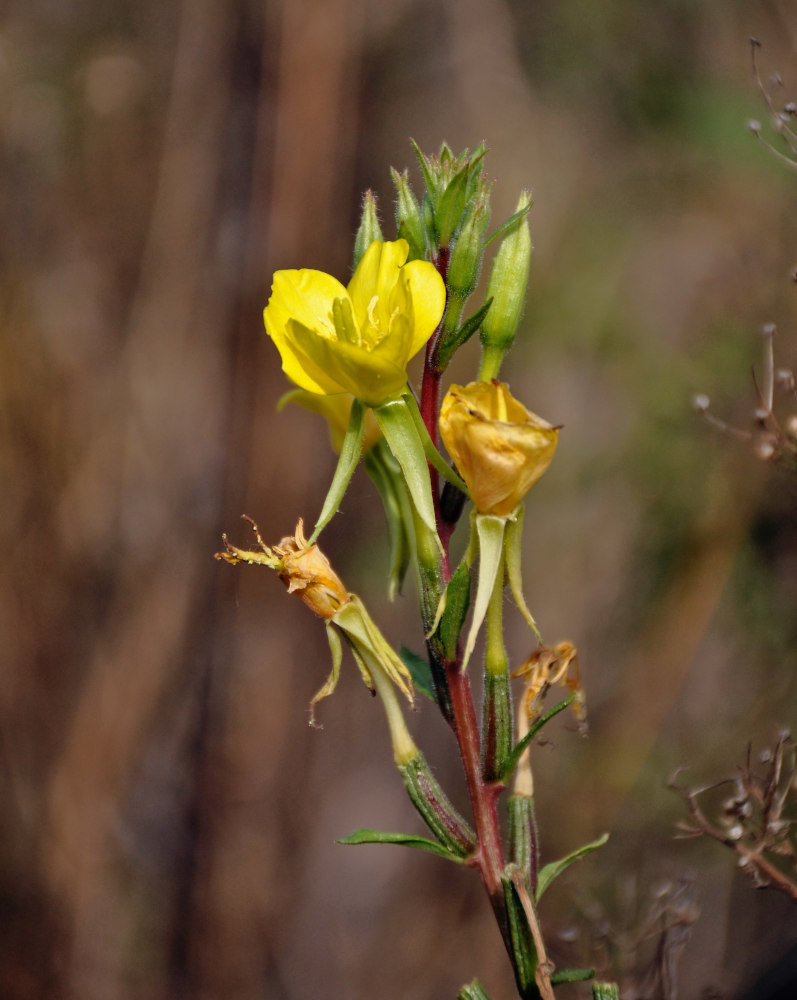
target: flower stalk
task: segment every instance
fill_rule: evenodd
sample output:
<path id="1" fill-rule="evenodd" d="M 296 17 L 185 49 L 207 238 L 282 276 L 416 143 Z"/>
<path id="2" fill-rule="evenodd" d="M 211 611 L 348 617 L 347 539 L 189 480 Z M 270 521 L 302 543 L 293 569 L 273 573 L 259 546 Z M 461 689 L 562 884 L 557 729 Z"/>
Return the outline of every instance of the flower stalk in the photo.
<path id="1" fill-rule="evenodd" d="M 435 157 L 415 149 L 425 188 L 418 199 L 405 172 L 393 171 L 398 239 L 384 242 L 374 194 L 366 192 L 354 248 L 354 273 L 347 286 L 318 270 L 277 271 L 263 319 L 295 389 L 283 398 L 324 416 L 340 459 L 309 541 L 299 520 L 295 533 L 269 548 L 252 521 L 258 546 L 240 550 L 226 539 L 220 560 L 267 566 L 325 622 L 333 666 L 310 709 L 336 689 L 345 643 L 369 689 L 377 695 L 385 712 L 394 761 L 412 804 L 435 839 L 362 829 L 341 842 L 405 844 L 435 853 L 479 871 L 511 962 L 521 1000 L 552 1000 L 550 970 L 536 908 L 537 895 L 562 867 L 595 848 L 597 842 L 541 870 L 529 746 L 540 727 L 571 701 L 580 710 L 581 691 L 575 649 L 569 642 L 545 648 L 524 596 L 521 575 L 521 534 L 526 493 L 542 478 L 557 448 L 559 428 L 526 408 L 496 376 L 517 333 L 524 306 L 530 261 L 529 196 L 523 192 L 513 215 L 487 240 L 490 186 L 483 172 L 484 146 L 456 156 L 445 143 Z M 414 653 L 396 654 L 357 595 L 347 590 L 316 542 L 337 511 L 361 459 L 382 500 L 389 532 L 388 595 L 394 600 L 413 565 L 429 667 Z M 407 724 L 401 696 L 414 705 L 413 683 L 406 659 L 421 691 L 432 695 L 456 740 L 473 821 L 462 816 L 432 773 Z M 541 646 L 512 674 L 504 640 L 504 593 L 509 593 Z M 483 354 L 478 380 L 442 390 L 442 377 L 455 351 L 480 330 Z M 462 321 L 477 285 L 486 248 L 497 235 L 502 240 L 490 272 L 487 299 Z M 451 538 L 468 501 L 472 503 L 469 543 L 452 574 Z M 483 706 L 476 710 L 471 678 L 484 626 Z M 570 688 L 570 699 L 544 716 L 540 711 L 547 688 L 559 682 Z M 511 677 L 527 679 L 516 734 L 512 706 Z M 424 362 L 419 394 L 408 381 L 407 362 L 424 348 Z M 500 797 L 511 780 L 513 788 L 507 803 L 508 838 L 501 836 Z M 476 979 L 459 993 L 470 1000 L 488 996 Z M 437 450 L 442 440 L 451 463 Z"/>

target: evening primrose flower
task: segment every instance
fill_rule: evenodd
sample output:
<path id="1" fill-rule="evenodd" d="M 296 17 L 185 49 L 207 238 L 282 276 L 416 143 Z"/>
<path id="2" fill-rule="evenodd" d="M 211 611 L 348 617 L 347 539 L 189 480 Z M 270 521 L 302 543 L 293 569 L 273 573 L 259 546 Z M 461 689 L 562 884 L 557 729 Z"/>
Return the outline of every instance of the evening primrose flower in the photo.
<path id="1" fill-rule="evenodd" d="M 522 502 L 526 494 L 545 472 L 557 446 L 558 428 L 530 411 L 512 396 L 506 384 L 494 380 L 473 382 L 466 386 L 452 385 L 442 403 L 439 422 L 441 437 L 468 489 L 474 504 L 471 539 L 465 558 L 469 568 L 479 553 L 479 571 L 471 624 L 463 656 L 463 670 L 467 665 L 494 591 L 498 602 L 506 579 L 519 609 L 539 640 L 539 632 L 522 592 L 520 545 L 523 514 Z"/>
<path id="2" fill-rule="evenodd" d="M 558 438 L 558 429 L 529 410 L 513 397 L 505 383 L 495 380 L 473 382 L 466 386 L 452 385 L 442 403 L 439 422 L 442 439 L 467 487 L 478 513 L 505 517 L 511 514 L 534 484 L 541 478 L 553 458 Z"/>
<path id="3" fill-rule="evenodd" d="M 216 558 L 235 565 L 241 562 L 266 566 L 276 571 L 290 593 L 295 593 L 316 614 L 325 620 L 332 658 L 332 670 L 327 680 L 311 701 L 311 724 L 315 705 L 334 691 L 338 681 L 342 655 L 340 639 L 332 626 L 336 626 L 347 641 L 366 686 L 380 695 L 388 720 L 396 760 L 405 762 L 417 756 L 417 750 L 406 728 L 393 685 L 413 704 L 413 685 L 408 669 L 385 639 L 357 595 L 348 592 L 326 557 L 316 544 L 310 544 L 305 537 L 302 518 L 298 522 L 294 535 L 285 537 L 272 548 L 265 544 L 254 521 L 246 517 L 252 526 L 257 542 L 256 550 L 244 550 L 232 545 L 223 534 L 225 550 L 216 554 Z"/>
<path id="4" fill-rule="evenodd" d="M 274 276 L 271 297 L 264 313 L 265 329 L 279 350 L 286 375 L 301 388 L 324 396 L 348 392 L 372 407 L 393 398 L 407 385 L 406 364 L 424 345 L 436 329 L 444 312 L 446 292 L 443 280 L 432 263 L 421 260 L 407 261 L 409 247 L 406 239 L 393 242 L 374 241 L 366 251 L 347 287 L 326 273 L 310 269 L 277 271 Z"/>

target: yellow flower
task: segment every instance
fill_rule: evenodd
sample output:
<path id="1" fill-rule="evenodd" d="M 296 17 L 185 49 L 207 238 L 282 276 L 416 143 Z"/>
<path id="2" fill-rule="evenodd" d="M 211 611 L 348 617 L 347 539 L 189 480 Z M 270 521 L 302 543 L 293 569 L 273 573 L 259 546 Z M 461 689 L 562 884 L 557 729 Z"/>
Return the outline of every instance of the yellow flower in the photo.
<path id="1" fill-rule="evenodd" d="M 286 270 L 275 272 L 271 297 L 264 313 L 265 328 L 280 352 L 284 373 L 301 388 L 327 396 L 347 392 L 374 407 L 399 393 L 407 383 L 406 364 L 420 350 L 436 329 L 445 308 L 445 284 L 433 264 L 419 259 L 406 263 L 409 247 L 403 238 L 395 242 L 374 242 L 369 246 L 346 289 L 336 278 L 314 269 Z"/>
<path id="2" fill-rule="evenodd" d="M 512 396 L 507 384 L 494 380 L 490 382 L 473 382 L 465 386 L 452 385 L 442 403 L 439 422 L 442 439 L 458 470 L 467 485 L 477 513 L 508 517 L 546 470 L 556 449 L 558 429 L 526 408 Z"/>
<path id="3" fill-rule="evenodd" d="M 350 394 L 340 394 L 323 396 L 300 389 L 294 389 L 283 395 L 276 406 L 279 411 L 289 403 L 294 403 L 309 411 L 319 414 L 325 418 L 328 424 L 331 445 L 334 451 L 340 454 L 350 417 L 352 404 L 354 397 Z M 362 448 L 363 455 L 382 438 L 382 433 L 378 426 L 372 411 L 368 410 L 365 415 L 365 424 Z"/>

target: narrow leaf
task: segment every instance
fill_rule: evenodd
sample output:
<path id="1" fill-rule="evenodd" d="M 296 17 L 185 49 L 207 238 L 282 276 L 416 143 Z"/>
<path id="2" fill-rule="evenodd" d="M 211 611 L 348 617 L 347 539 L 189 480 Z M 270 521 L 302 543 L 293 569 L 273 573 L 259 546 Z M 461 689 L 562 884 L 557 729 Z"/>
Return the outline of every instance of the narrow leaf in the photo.
<path id="1" fill-rule="evenodd" d="M 545 865 L 541 869 L 539 873 L 536 896 L 538 902 L 544 892 L 551 882 L 569 867 L 573 863 L 582 859 L 602 846 L 608 841 L 609 834 L 605 833 L 594 841 L 582 846 L 563 858 Z"/>
<path id="2" fill-rule="evenodd" d="M 463 863 L 463 858 L 453 853 L 438 843 L 422 836 L 378 831 L 363 828 L 344 838 L 339 838 L 337 842 L 344 845 L 377 844 L 392 844 L 409 847 L 429 852 L 460 864 Z"/>
<path id="3" fill-rule="evenodd" d="M 514 213 L 492 234 L 486 239 L 484 245 L 485 247 L 499 237 L 508 232 L 516 226 L 522 218 L 526 216 L 531 211 L 532 203 L 530 203 Z"/>
<path id="4" fill-rule="evenodd" d="M 534 723 L 526 734 L 516 745 L 507 761 L 503 777 L 504 782 L 508 780 L 520 757 L 545 724 L 571 704 L 575 698 L 575 692 L 573 692 L 565 699 L 556 705 Z"/>
<path id="5" fill-rule="evenodd" d="M 494 299 L 490 298 L 452 334 L 440 343 L 437 349 L 436 360 L 438 371 L 443 372 L 447 367 L 456 351 L 466 343 L 479 329 Z"/>
<path id="6" fill-rule="evenodd" d="M 465 621 L 470 602 L 470 569 L 464 559 L 459 565 L 447 585 L 444 608 L 438 628 L 439 636 L 447 659 L 452 662 L 456 657 L 456 651 L 457 643 Z"/>
<path id="7" fill-rule="evenodd" d="M 403 645 L 399 651 L 399 655 L 409 671 L 416 689 L 435 703 L 436 697 L 431 669 L 427 660 L 414 653 Z"/>
<path id="8" fill-rule="evenodd" d="M 520 994 L 524 999 L 533 997 L 539 998 L 535 977 L 538 961 L 537 953 L 524 910 L 515 886 L 510 877 L 502 876 L 501 881 L 503 886 L 509 933 L 512 951 L 512 962 Z"/>
<path id="9" fill-rule="evenodd" d="M 436 220 L 441 248 L 445 249 L 448 245 L 461 220 L 465 205 L 470 169 L 470 165 L 466 164 L 449 182 L 439 202 L 436 212 Z"/>

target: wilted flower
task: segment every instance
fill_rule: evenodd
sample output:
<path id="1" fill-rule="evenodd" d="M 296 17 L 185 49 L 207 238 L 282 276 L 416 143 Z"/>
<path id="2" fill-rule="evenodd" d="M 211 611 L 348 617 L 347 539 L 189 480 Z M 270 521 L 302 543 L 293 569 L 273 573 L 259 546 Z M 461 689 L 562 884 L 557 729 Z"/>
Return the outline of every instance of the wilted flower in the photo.
<path id="1" fill-rule="evenodd" d="M 307 269 L 275 272 L 271 297 L 264 313 L 265 328 L 280 352 L 284 373 L 301 388 L 320 394 L 350 393 L 371 406 L 377 406 L 399 393 L 407 383 L 406 364 L 430 338 L 439 323 L 445 307 L 445 283 L 433 265 L 423 260 L 407 261 L 409 249 L 406 239 L 393 242 L 371 242 L 347 287 L 325 272 Z"/>
<path id="2" fill-rule="evenodd" d="M 550 687 L 559 684 L 567 687 L 574 696 L 573 709 L 579 722 L 583 725 L 586 717 L 584 692 L 581 684 L 577 648 L 568 641 L 563 641 L 552 647 L 541 646 L 533 652 L 521 666 L 512 673 L 511 677 L 523 677 L 527 680 L 523 703 L 528 723 L 534 722 L 541 714 L 543 701 Z"/>
<path id="3" fill-rule="evenodd" d="M 465 386 L 452 385 L 442 403 L 439 422 L 442 439 L 458 470 L 467 485 L 476 510 L 480 513 L 506 517 L 512 513 L 530 489 L 545 472 L 555 452 L 559 429 L 530 411 L 512 396 L 507 385 L 497 380 L 489 382 L 473 382 Z"/>
<path id="4" fill-rule="evenodd" d="M 258 550 L 244 550 L 232 545 L 224 534 L 225 551 L 216 554 L 216 559 L 222 559 L 234 565 L 241 562 L 264 565 L 276 570 L 290 593 L 296 593 L 309 608 L 322 618 L 332 619 L 340 608 L 350 600 L 349 594 L 327 559 L 316 544 L 308 545 L 303 529 L 303 520 L 299 519 L 294 536 L 285 536 L 277 545 L 270 547 L 265 545 L 255 522 L 248 518 L 252 526 L 259 546 Z"/>
<path id="5" fill-rule="evenodd" d="M 311 701 L 311 710 L 318 701 L 332 693 L 337 685 L 341 660 L 341 641 L 331 626 L 337 626 L 348 642 L 366 685 L 380 694 L 387 712 L 396 756 L 409 759 L 417 751 L 407 731 L 388 681 L 393 682 L 412 704 L 413 700 L 412 682 L 408 669 L 379 631 L 359 597 L 348 592 L 317 544 L 308 544 L 303 531 L 303 520 L 299 519 L 294 536 L 285 536 L 279 544 L 272 547 L 265 545 L 256 524 L 249 518 L 258 544 L 257 550 L 244 550 L 232 545 L 224 534 L 225 550 L 216 554 L 216 559 L 222 559 L 234 565 L 243 562 L 256 565 L 264 565 L 276 571 L 290 593 L 296 593 L 307 606 L 326 621 L 333 662 L 332 673 Z"/>

